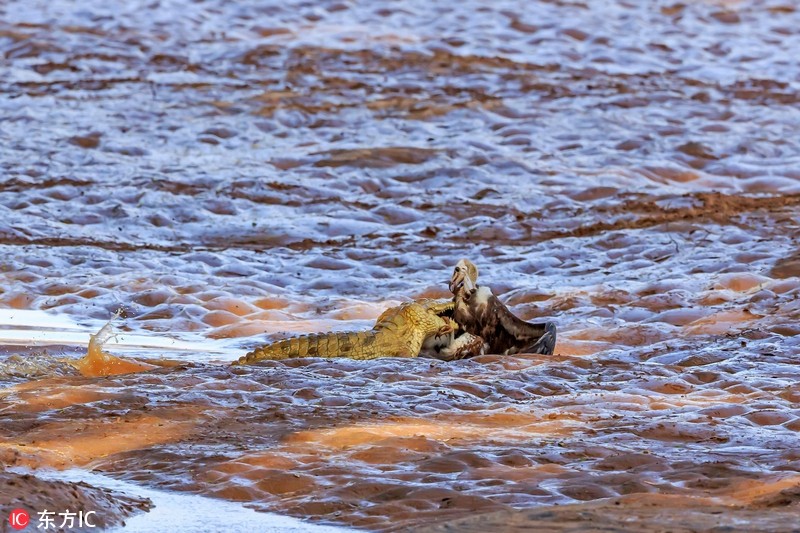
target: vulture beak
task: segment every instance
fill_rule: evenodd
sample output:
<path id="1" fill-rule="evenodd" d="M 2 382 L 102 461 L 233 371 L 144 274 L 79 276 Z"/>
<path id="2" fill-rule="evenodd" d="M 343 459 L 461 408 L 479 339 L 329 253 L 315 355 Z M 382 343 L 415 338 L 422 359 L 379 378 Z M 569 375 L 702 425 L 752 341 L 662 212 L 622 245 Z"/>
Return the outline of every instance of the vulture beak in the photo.
<path id="1" fill-rule="evenodd" d="M 451 293 L 456 294 L 464 285 L 465 280 L 468 279 L 466 269 L 463 268 L 460 263 L 455 268 L 449 283 L 449 289 Z"/>
<path id="2" fill-rule="evenodd" d="M 455 295 L 462 294 L 467 300 L 477 289 L 477 268 L 469 260 L 463 259 L 457 263 L 449 284 L 449 290 Z"/>

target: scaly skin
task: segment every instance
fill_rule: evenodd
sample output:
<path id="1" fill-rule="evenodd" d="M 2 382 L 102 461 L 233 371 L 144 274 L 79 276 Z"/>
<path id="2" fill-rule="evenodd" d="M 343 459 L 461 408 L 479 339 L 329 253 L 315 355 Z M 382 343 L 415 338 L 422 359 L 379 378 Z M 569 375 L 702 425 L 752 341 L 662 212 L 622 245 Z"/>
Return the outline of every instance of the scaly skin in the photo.
<path id="1" fill-rule="evenodd" d="M 290 358 L 315 357 L 324 357 L 328 358 L 341 357 L 363 360 L 384 357 L 417 357 L 425 341 L 432 337 L 452 334 L 459 326 L 443 315 L 453 312 L 454 304 L 451 300 L 423 300 L 415 302 L 409 302 L 389 309 L 379 316 L 372 330 L 360 332 L 310 334 L 284 340 L 260 347 L 242 357 L 232 364 L 249 364 L 264 360 L 280 360 Z"/>

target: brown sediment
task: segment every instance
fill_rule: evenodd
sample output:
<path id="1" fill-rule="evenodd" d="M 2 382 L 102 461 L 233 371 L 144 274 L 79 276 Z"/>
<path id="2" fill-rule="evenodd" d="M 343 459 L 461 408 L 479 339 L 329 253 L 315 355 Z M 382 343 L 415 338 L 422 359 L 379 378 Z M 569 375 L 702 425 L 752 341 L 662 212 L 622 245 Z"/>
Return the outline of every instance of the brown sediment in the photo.
<path id="1" fill-rule="evenodd" d="M 503 511 L 445 522 L 414 529 L 425 533 L 457 531 L 462 532 L 576 531 L 614 533 L 652 532 L 657 533 L 693 533 L 697 531 L 732 530 L 743 527 L 770 533 L 793 531 L 799 510 L 790 504 L 773 506 L 766 513 L 763 505 L 746 505 L 722 504 L 711 498 L 694 498 L 674 495 L 636 494 L 601 500 L 595 502 L 534 509 Z M 778 492 L 776 501 L 788 502 L 791 498 Z M 676 520 L 676 513 L 681 517 Z"/>
<path id="2" fill-rule="evenodd" d="M 559 355 L 564 355 L 579 356 L 590 355 L 607 350 L 613 346 L 613 344 L 601 341 L 587 340 L 579 340 L 563 339 L 559 338 L 554 352 Z"/>
<path id="3" fill-rule="evenodd" d="M 385 147 L 379 148 L 348 150 L 337 150 L 312 154 L 324 157 L 314 162 L 314 166 L 325 167 L 335 167 L 349 165 L 355 165 L 361 167 L 376 167 L 380 168 L 406 164 L 421 164 L 431 159 L 437 155 L 437 151 L 428 149 L 413 147 Z"/>
<path id="4" fill-rule="evenodd" d="M 181 440 L 192 433 L 195 423 L 186 419 L 189 412 L 193 415 L 200 415 L 198 409 L 189 409 L 177 416 L 166 418 L 145 414 L 125 414 L 100 420 L 82 419 L 45 423 L 28 431 L 16 434 L 12 440 L 6 440 L 9 436 L 0 436 L 0 446 L 1 462 L 7 465 L 36 468 L 48 467 L 61 469 L 87 465 L 92 462 L 119 453 L 147 449 L 153 446 Z"/>
<path id="5" fill-rule="evenodd" d="M 108 528 L 125 524 L 126 518 L 136 513 L 149 510 L 153 504 L 150 500 L 102 488 L 95 487 L 83 482 L 71 482 L 42 479 L 33 474 L 25 474 L 0 471 L 0 505 L 4 510 L 23 509 L 30 514 L 30 527 L 36 527 L 38 518 L 37 512 L 47 510 L 55 512 L 50 516 L 55 520 L 51 527 L 61 525 L 63 517 L 56 514 L 75 510 L 73 525 L 77 528 L 80 522 L 77 513 L 94 511 L 89 520 L 97 528 Z M 8 521 L 4 520 L 3 531 L 12 531 L 8 526 Z"/>
<path id="6" fill-rule="evenodd" d="M 739 224 L 736 219 L 750 212 L 762 210 L 779 212 L 800 204 L 800 194 L 760 197 L 751 197 L 713 192 L 711 193 L 695 193 L 684 195 L 680 199 L 696 201 L 696 205 L 672 208 L 659 206 L 651 199 L 645 201 L 637 200 L 625 202 L 611 209 L 602 209 L 605 216 L 644 214 L 640 216 L 611 222 L 600 221 L 568 231 L 543 233 L 541 239 L 553 239 L 569 237 L 585 237 L 619 230 L 639 229 L 679 222 L 704 221 L 725 224 Z"/>
<path id="7" fill-rule="evenodd" d="M 780 257 L 771 270 L 770 273 L 773 277 L 782 279 L 789 278 L 795 278 L 800 277 L 800 250 L 799 250 L 786 257 Z"/>
<path id="8" fill-rule="evenodd" d="M 689 323 L 686 327 L 686 331 L 688 335 L 705 334 L 720 334 L 728 332 L 738 328 L 742 329 L 746 327 L 751 323 L 763 317 L 754 314 L 745 308 L 744 310 L 722 311 Z"/>
<path id="9" fill-rule="evenodd" d="M 303 443 L 334 448 L 345 448 L 378 443 L 388 439 L 407 438 L 423 434 L 428 439 L 440 441 L 481 439 L 490 434 L 498 435 L 502 434 L 513 440 L 515 434 L 520 438 L 528 438 L 538 434 L 552 436 L 567 435 L 570 431 L 568 426 L 564 422 L 553 419 L 542 420 L 529 414 L 511 413 L 499 413 L 497 414 L 484 414 L 475 417 L 461 416 L 453 416 L 446 420 L 434 421 L 409 419 L 383 422 L 379 424 L 361 425 L 331 429 L 299 432 L 288 437 L 283 442 L 290 443 Z"/>
<path id="10" fill-rule="evenodd" d="M 72 379 L 50 378 L 21 383 L 5 389 L 0 390 L 0 396 L 9 401 L 8 410 L 41 411 L 64 408 L 77 404 L 83 404 L 113 397 L 113 393 L 105 392 L 102 387 L 93 384 L 83 383 L 74 383 Z M 50 394 L 42 394 L 43 389 L 54 391 Z"/>

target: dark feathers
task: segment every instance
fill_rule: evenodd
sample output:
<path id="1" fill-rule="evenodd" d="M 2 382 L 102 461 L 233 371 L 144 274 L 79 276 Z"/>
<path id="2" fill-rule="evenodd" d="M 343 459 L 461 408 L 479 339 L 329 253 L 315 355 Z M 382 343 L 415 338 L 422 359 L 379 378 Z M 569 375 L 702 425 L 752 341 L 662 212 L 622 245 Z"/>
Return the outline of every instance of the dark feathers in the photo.
<path id="1" fill-rule="evenodd" d="M 455 298 L 456 305 L 453 318 L 466 332 L 481 337 L 484 344 L 484 353 L 495 354 L 505 354 L 526 353 L 551 355 L 556 343 L 556 327 L 553 322 L 535 323 L 525 322 L 514 315 L 491 291 L 487 286 L 457 290 Z"/>

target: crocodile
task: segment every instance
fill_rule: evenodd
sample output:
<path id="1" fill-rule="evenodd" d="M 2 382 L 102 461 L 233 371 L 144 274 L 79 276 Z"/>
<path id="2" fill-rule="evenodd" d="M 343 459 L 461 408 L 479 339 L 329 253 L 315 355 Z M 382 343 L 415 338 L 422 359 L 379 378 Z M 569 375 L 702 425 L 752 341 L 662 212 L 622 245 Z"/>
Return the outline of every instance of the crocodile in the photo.
<path id="1" fill-rule="evenodd" d="M 234 365 L 252 364 L 263 360 L 280 360 L 292 358 L 314 357 L 333 358 L 339 357 L 363 360 L 384 357 L 419 357 L 422 348 L 442 350 L 452 341 L 459 327 L 450 317 L 456 303 L 452 300 L 441 300 L 426 299 L 404 303 L 386 310 L 378 318 L 373 328 L 369 331 L 316 333 L 286 339 L 259 347 L 235 361 Z"/>

